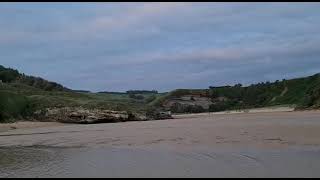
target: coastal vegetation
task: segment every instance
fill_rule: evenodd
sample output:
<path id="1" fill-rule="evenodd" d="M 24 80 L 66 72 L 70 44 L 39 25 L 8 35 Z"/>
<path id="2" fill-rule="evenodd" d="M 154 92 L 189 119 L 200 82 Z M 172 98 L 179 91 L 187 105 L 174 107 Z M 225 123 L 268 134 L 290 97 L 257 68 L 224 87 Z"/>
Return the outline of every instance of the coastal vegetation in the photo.
<path id="1" fill-rule="evenodd" d="M 0 122 L 4 122 L 13 121 L 21 119 L 33 119 L 34 112 L 48 108 L 64 108 L 64 107 L 109 110 L 133 112 L 151 114 L 156 111 L 163 110 L 169 110 L 175 113 L 187 113 L 212 112 L 228 110 L 252 108 L 271 106 L 286 105 L 294 106 L 298 109 L 311 109 L 320 107 L 320 74 L 316 74 L 312 76 L 287 80 L 284 79 L 280 81 L 259 83 L 246 86 L 239 84 L 233 86 L 211 87 L 207 89 L 179 89 L 169 92 L 161 93 L 155 90 L 131 90 L 124 92 L 100 92 L 96 93 L 84 90 L 72 90 L 60 84 L 37 77 L 26 75 L 17 70 L 0 66 Z M 171 101 L 178 101 L 168 106 L 167 104 Z M 202 106 L 202 102 L 207 102 L 206 106 Z M 184 101 L 188 105 L 183 105 Z"/>

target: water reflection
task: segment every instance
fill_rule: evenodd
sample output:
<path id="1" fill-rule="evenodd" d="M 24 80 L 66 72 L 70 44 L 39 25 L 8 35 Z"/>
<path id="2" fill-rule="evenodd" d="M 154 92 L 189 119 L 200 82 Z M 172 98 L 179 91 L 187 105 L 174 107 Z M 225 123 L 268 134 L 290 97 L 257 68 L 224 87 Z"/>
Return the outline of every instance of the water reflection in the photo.
<path id="1" fill-rule="evenodd" d="M 200 151 L 184 152 L 160 150 L 148 150 L 124 148 L 63 148 L 41 147 L 12 147 L 10 148 L 0 148 L 0 177 L 104 177 L 320 177 L 320 154 L 318 150 L 277 151 L 238 151 L 230 152 L 221 151 L 217 152 L 210 149 L 206 151 Z"/>
<path id="2" fill-rule="evenodd" d="M 55 172 L 59 169 L 58 163 L 59 164 L 64 161 L 67 154 L 64 149 L 60 148 L 42 148 L 36 147 L 38 148 L 32 147 L 23 148 L 15 147 L 11 147 L 9 148 L 0 148 L 0 177 L 34 177 L 47 176 L 45 175 L 51 176 L 53 172 L 49 172 L 52 168 Z"/>

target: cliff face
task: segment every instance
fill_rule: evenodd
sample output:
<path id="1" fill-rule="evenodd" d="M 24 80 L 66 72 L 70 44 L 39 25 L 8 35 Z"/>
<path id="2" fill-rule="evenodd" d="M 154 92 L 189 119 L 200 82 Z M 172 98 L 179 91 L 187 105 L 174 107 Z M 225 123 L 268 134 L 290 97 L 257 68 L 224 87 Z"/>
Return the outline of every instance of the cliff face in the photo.
<path id="1" fill-rule="evenodd" d="M 211 99 L 208 97 L 203 97 L 192 95 L 184 95 L 184 96 L 168 99 L 163 103 L 164 108 L 171 110 L 175 112 L 181 112 L 185 111 L 189 108 L 190 109 L 194 109 L 198 108 L 200 112 L 201 111 L 204 110 L 208 110 L 210 105 L 212 104 Z"/>

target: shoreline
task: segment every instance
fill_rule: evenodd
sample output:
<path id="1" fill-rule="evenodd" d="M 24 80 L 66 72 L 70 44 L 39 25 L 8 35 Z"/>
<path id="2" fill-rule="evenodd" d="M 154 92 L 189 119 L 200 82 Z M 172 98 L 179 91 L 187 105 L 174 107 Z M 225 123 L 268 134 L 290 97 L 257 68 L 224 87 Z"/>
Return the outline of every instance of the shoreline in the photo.
<path id="1" fill-rule="evenodd" d="M 284 106 L 271 106 L 271 107 L 253 108 L 249 109 L 231 110 L 215 112 L 209 112 L 197 113 L 193 113 L 175 114 L 176 117 L 188 115 L 211 115 L 228 114 L 237 114 L 260 113 L 264 113 L 281 112 L 294 112 L 296 111 L 294 107 Z M 304 111 L 311 111 L 309 110 L 301 110 Z M 313 111 L 317 111 L 315 110 L 310 110 Z"/>
<path id="2" fill-rule="evenodd" d="M 63 126 L 67 126 L 68 124 L 61 123 L 57 122 L 49 122 L 31 121 L 17 121 L 19 122 L 7 123 L 0 123 L 0 133 L 9 132 L 17 130 L 24 130 L 38 128 L 52 127 Z"/>

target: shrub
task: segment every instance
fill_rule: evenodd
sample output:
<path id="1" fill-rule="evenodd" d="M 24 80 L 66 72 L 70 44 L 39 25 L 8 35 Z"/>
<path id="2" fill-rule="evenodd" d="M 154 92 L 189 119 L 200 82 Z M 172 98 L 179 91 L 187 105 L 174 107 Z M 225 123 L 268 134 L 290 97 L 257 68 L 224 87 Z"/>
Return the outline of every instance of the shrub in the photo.
<path id="1" fill-rule="evenodd" d="M 28 102 L 27 98 L 21 95 L 15 94 L 16 93 L 2 92 L 0 90 L 0 121 L 4 122 L 3 121 L 14 118 L 20 118 L 28 114 L 30 110 L 29 102 Z"/>

